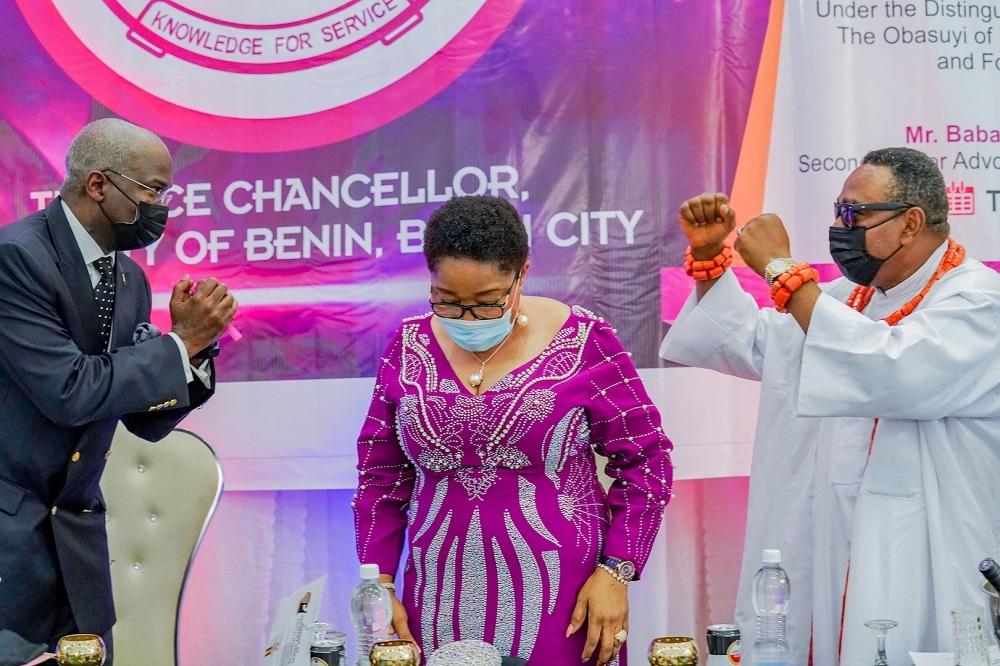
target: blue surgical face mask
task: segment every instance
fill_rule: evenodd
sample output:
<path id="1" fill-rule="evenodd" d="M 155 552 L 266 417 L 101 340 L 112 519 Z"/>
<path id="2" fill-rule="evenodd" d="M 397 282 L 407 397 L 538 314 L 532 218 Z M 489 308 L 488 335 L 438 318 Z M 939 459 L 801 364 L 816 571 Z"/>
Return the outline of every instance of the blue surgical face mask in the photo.
<path id="1" fill-rule="evenodd" d="M 505 312 L 503 316 L 496 319 L 480 320 L 452 319 L 437 317 L 448 336 L 459 346 L 471 352 L 481 352 L 491 348 L 503 341 L 512 331 L 514 324 L 509 312 Z"/>

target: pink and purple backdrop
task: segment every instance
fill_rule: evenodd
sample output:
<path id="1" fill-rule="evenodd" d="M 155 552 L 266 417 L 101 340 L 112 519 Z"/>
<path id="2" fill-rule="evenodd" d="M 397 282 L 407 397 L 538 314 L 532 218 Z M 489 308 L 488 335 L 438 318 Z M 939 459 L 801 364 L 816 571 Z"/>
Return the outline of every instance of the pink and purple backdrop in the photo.
<path id="1" fill-rule="evenodd" d="M 428 279 L 419 246 L 421 225 L 451 187 L 453 191 L 495 191 L 512 199 L 530 227 L 532 269 L 526 290 L 590 308 L 612 322 L 671 423 L 674 403 L 656 374 L 664 304 L 677 303 L 689 287 L 672 279 L 686 245 L 672 221 L 680 201 L 701 190 L 732 190 L 768 18 L 768 0 L 657 2 L 484 0 L 462 21 L 450 19 L 446 0 L 419 3 L 423 20 L 408 33 L 343 52 L 343 60 L 300 61 L 274 70 L 199 62 L 166 43 L 159 57 L 140 28 L 140 11 L 166 7 L 215 16 L 218 31 L 244 10 L 250 27 L 276 22 L 270 3 L 103 1 L 84 13 L 70 0 L 0 2 L 0 82 L 0 224 L 36 211 L 59 188 L 68 141 L 88 121 L 116 114 L 163 135 L 174 158 L 176 194 L 166 235 L 154 250 L 133 252 L 153 283 L 156 323 L 170 327 L 165 307 L 171 284 L 183 274 L 222 279 L 240 298 L 239 343 L 225 338 L 218 362 L 219 396 L 186 425 L 208 438 L 223 458 L 228 487 L 194 569 L 182 620 L 184 663 L 255 663 L 262 653 L 268 618 L 277 600 L 322 573 L 329 573 L 327 615 L 347 628 L 346 600 L 357 573 L 350 516 L 353 446 L 378 356 L 401 318 L 426 310 Z M 681 485 L 644 589 L 632 603 L 648 607 L 648 632 L 702 630 L 707 621 L 728 621 L 741 541 L 745 479 L 718 480 L 711 486 Z M 375 50 L 384 49 L 400 72 L 376 89 L 345 95 L 336 86 L 363 88 L 343 63 L 350 58 L 373 77 L 383 76 Z M 726 476 L 727 456 L 717 464 L 679 477 Z M 431 49 L 414 40 L 425 27 L 440 44 Z M 267 78 L 279 69 L 281 92 L 268 95 Z M 708 578 L 727 589 L 704 590 Z"/>

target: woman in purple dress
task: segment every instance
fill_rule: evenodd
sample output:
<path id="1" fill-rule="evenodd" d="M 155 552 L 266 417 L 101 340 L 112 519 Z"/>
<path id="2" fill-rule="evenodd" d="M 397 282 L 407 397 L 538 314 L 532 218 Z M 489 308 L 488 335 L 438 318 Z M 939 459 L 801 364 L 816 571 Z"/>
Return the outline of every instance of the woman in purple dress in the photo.
<path id="1" fill-rule="evenodd" d="M 377 564 L 390 588 L 408 535 L 409 552 L 400 599 L 394 594 L 393 629 L 401 638 L 412 639 L 427 652 L 458 639 L 486 640 L 505 654 L 528 659 L 531 666 L 553 666 L 615 663 L 628 633 L 627 585 L 638 576 L 647 558 L 672 491 L 671 445 L 629 357 L 609 325 L 586 310 L 549 299 L 521 295 L 529 267 L 527 235 L 512 204 L 497 197 L 473 196 L 451 199 L 432 215 L 425 231 L 424 250 L 431 275 L 430 305 L 434 313 L 404 320 L 380 361 L 372 403 L 358 443 L 360 479 L 354 502 L 359 560 Z M 605 470 L 614 481 L 607 494 L 599 482 L 595 454 L 607 459 Z"/>

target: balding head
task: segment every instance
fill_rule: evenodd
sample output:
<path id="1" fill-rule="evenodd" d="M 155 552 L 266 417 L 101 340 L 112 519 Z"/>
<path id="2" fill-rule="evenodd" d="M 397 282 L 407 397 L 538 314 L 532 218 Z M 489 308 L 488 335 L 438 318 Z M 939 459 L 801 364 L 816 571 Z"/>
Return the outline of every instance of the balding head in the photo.
<path id="1" fill-rule="evenodd" d="M 60 192 L 63 200 L 83 226 L 106 252 L 115 249 L 113 225 L 119 223 L 131 223 L 138 214 L 138 201 L 151 203 L 156 192 L 171 187 L 173 174 L 172 158 L 165 145 L 154 133 L 122 120 L 109 118 L 96 121 L 85 126 L 71 142 L 66 158 L 67 174 Z"/>
<path id="2" fill-rule="evenodd" d="M 151 151 L 167 151 L 162 141 L 154 133 L 118 118 L 107 118 L 95 121 L 85 126 L 76 136 L 71 143 L 66 156 L 66 176 L 61 188 L 62 198 L 71 199 L 84 194 L 88 173 L 108 169 L 128 173 L 139 162 L 147 158 Z"/>

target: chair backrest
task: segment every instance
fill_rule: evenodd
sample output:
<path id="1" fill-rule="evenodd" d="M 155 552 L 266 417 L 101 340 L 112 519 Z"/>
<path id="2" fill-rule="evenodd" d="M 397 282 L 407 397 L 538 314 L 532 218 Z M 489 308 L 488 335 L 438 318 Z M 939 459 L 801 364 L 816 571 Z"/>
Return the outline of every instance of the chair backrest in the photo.
<path id="1" fill-rule="evenodd" d="M 123 664 L 142 664 L 146 666 L 175 666 L 177 662 L 177 628 L 182 593 L 193 558 L 219 500 L 223 485 L 221 466 L 213 450 L 203 439 L 188 431 L 176 429 L 158 443 L 151 443 L 136 437 L 119 424 L 101 484 L 107 510 L 107 527 L 113 594 L 117 617 L 113 631 L 115 662 Z"/>

